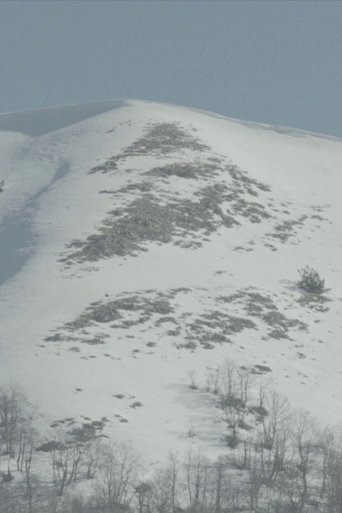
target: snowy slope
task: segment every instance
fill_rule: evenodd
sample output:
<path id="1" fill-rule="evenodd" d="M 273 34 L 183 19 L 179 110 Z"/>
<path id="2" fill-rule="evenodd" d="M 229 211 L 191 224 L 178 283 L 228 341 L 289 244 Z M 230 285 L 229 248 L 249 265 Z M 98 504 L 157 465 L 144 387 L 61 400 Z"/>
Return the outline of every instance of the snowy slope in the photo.
<path id="1" fill-rule="evenodd" d="M 40 404 L 42 428 L 62 418 L 104 420 L 106 433 L 118 440 L 130 440 L 152 460 L 162 459 L 171 450 L 181 450 L 189 443 L 187 433 L 194 427 L 197 442 L 213 452 L 220 447 L 224 426 L 220 414 L 204 393 L 188 389 L 191 378 L 203 383 L 208 372 L 228 359 L 246 367 L 268 366 L 267 379 L 296 406 L 308 409 L 324 423 L 336 424 L 341 421 L 342 390 L 342 286 L 341 273 L 342 251 L 342 140 L 237 121 L 203 112 L 177 107 L 137 101 L 115 101 L 88 105 L 0 115 L 0 178 L 6 183 L 0 195 L 0 305 L 1 383 L 19 383 L 33 402 Z M 306 301 L 296 284 L 299 269 L 307 264 L 318 269 L 328 288 L 321 302 Z"/>

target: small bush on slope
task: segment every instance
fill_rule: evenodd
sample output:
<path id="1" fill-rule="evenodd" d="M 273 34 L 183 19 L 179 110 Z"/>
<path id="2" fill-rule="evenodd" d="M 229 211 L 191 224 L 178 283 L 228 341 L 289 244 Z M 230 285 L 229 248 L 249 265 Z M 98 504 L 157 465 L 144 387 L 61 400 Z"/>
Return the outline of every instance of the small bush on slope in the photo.
<path id="1" fill-rule="evenodd" d="M 321 294 L 325 290 L 324 286 L 325 284 L 325 280 L 321 278 L 318 272 L 314 269 L 309 266 L 307 266 L 299 270 L 300 278 L 301 278 L 298 284 L 300 288 L 309 293 L 317 294 Z"/>

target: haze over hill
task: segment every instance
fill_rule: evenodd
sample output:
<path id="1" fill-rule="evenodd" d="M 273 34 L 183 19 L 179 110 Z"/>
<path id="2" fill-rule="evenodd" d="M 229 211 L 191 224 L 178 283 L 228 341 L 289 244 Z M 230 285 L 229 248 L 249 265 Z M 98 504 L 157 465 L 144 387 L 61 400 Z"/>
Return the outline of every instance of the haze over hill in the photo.
<path id="1" fill-rule="evenodd" d="M 69 422 L 102 421 L 104 433 L 116 439 L 132 441 L 150 461 L 163 460 L 170 450 L 185 450 L 189 425 L 196 429 L 196 443 L 214 454 L 220 451 L 228 426 L 202 386 L 208 374 L 228 359 L 268 381 L 295 406 L 309 409 L 320 421 L 334 425 L 341 421 L 342 354 L 341 335 L 342 283 L 340 279 L 342 256 L 341 200 L 342 178 L 342 140 L 312 134 L 246 123 L 203 112 L 161 104 L 122 100 L 0 115 L 0 178 L 5 182 L 0 197 L 0 319 L 1 383 L 19 383 L 41 410 L 41 429 L 68 418 Z M 297 286 L 299 267 L 314 266 L 326 281 L 327 290 L 318 298 L 306 296 Z M 188 388 L 191 380 L 199 387 Z"/>

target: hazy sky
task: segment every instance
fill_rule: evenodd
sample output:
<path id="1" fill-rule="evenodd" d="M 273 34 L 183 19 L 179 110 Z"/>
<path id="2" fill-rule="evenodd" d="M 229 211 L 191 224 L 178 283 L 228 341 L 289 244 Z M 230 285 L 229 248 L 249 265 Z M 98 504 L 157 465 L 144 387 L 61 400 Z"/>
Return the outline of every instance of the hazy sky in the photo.
<path id="1" fill-rule="evenodd" d="M 115 98 L 136 98 L 160 101 L 206 109 L 237 118 L 296 127 L 342 136 L 342 2 L 338 1 L 209 1 L 88 1 L 0 1 L 0 112 Z"/>

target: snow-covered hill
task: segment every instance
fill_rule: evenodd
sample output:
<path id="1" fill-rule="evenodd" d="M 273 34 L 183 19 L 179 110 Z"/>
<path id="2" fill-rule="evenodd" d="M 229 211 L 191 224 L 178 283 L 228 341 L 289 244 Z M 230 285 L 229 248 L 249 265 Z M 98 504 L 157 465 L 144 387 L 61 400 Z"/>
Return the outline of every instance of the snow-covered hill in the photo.
<path id="1" fill-rule="evenodd" d="M 209 371 L 227 361 L 268 374 L 264 377 L 295 406 L 308 409 L 323 422 L 335 425 L 341 421 L 342 391 L 342 263 L 342 141 L 318 135 L 241 122 L 208 113 L 178 107 L 138 101 L 117 101 L 0 115 L 0 179 L 5 181 L 0 197 L 0 382 L 20 384 L 40 408 L 42 428 L 67 418 L 69 423 L 102 420 L 105 433 L 118 440 L 129 440 L 151 460 L 161 460 L 170 451 L 182 450 L 188 444 L 189 430 L 196 432 L 196 442 L 215 452 L 220 447 L 225 428 L 221 413 L 204 392 L 188 385 L 204 383 Z M 308 265 L 317 269 L 329 288 L 319 299 L 306 297 L 297 287 L 298 269 Z"/>

